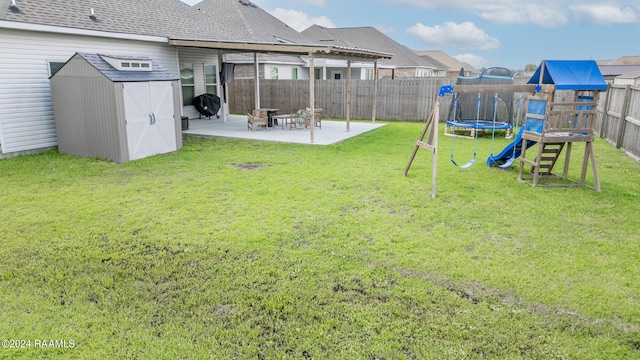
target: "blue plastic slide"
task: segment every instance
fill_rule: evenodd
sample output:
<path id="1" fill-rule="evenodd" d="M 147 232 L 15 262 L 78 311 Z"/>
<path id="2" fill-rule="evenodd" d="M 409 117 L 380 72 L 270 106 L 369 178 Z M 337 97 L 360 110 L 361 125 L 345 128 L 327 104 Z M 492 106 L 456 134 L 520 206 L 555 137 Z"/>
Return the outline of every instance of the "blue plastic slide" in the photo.
<path id="1" fill-rule="evenodd" d="M 487 166 L 497 166 L 503 168 L 509 167 L 516 159 L 520 156 L 522 148 L 522 135 L 525 129 L 525 126 L 522 126 L 519 131 L 514 141 L 507 145 L 499 154 L 495 155 L 490 155 L 487 160 Z M 528 140 L 526 145 L 527 149 L 535 144 L 536 144 L 536 141 Z"/>

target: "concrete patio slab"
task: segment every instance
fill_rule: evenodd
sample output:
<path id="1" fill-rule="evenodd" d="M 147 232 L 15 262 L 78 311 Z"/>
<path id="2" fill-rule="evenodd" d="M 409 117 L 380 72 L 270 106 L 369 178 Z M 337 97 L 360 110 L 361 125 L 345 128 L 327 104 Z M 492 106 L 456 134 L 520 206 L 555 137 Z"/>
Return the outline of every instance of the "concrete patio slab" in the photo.
<path id="1" fill-rule="evenodd" d="M 258 130 L 252 131 L 247 129 L 247 117 L 242 115 L 227 115 L 227 123 L 213 117 L 210 119 L 193 119 L 189 120 L 189 130 L 183 130 L 184 134 L 203 136 L 219 137 L 268 141 L 288 143 L 308 144 L 317 145 L 328 145 L 337 143 L 383 126 L 384 124 L 365 122 L 350 122 L 350 132 L 346 131 L 346 121 L 338 121 L 322 120 L 322 128 L 315 127 L 314 132 L 314 143 L 310 142 L 310 129 L 290 129 L 279 124 L 264 130 Z"/>

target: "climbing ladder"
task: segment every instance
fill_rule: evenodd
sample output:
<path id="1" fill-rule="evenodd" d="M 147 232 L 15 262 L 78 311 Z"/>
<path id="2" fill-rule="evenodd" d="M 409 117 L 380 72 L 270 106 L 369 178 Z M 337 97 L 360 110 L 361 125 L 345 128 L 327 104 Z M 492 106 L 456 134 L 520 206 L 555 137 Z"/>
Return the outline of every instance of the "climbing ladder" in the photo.
<path id="1" fill-rule="evenodd" d="M 532 165 L 539 168 L 539 174 L 544 176 L 551 175 L 553 169 L 564 147 L 565 143 L 546 143 L 542 145 L 542 150 L 539 159 L 538 163 Z"/>

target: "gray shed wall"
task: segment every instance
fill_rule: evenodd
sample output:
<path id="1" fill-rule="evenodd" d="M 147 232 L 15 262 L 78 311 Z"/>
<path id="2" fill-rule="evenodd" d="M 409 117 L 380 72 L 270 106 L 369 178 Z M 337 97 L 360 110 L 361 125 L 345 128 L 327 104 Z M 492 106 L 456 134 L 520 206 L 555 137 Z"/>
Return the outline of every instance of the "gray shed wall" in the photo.
<path id="1" fill-rule="evenodd" d="M 76 56 L 51 79 L 52 92 L 59 151 L 83 157 L 93 157 L 110 159 L 118 163 L 128 161 L 128 153 L 123 118 L 121 114 L 121 84 L 111 82 L 84 60 Z"/>

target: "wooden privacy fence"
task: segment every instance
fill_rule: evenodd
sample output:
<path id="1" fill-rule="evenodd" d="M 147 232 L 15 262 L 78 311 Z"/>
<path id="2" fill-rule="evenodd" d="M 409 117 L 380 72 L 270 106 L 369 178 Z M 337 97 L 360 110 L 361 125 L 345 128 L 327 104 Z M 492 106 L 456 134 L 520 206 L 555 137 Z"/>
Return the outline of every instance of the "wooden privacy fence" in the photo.
<path id="1" fill-rule="evenodd" d="M 376 119 L 387 120 L 420 121 L 426 120 L 429 115 L 441 85 L 454 83 L 456 78 L 444 78 L 384 79 L 378 81 Z M 306 108 L 309 104 L 309 80 L 260 80 L 260 107 L 281 109 L 281 112 L 287 113 Z M 346 99 L 347 85 L 346 80 L 316 80 L 314 89 L 315 95 L 315 106 L 323 108 L 323 117 L 332 118 L 346 118 Z M 351 119 L 371 119 L 373 102 L 374 84 L 373 80 L 351 80 Z M 229 84 L 229 109 L 231 113 L 242 114 L 247 113 L 255 107 L 255 100 L 254 79 L 241 79 Z"/>
<path id="2" fill-rule="evenodd" d="M 640 160 L 640 86 L 611 85 L 608 91 L 600 96 L 594 128 L 597 134 L 624 151 L 636 160 Z M 433 78 L 383 79 L 378 82 L 376 119 L 381 120 L 412 121 L 425 121 L 431 112 L 441 85 L 455 84 L 456 77 Z M 291 113 L 308 106 L 309 98 L 309 80 L 260 80 L 260 105 L 265 108 L 279 108 L 281 113 Z M 323 118 L 346 118 L 346 80 L 316 80 L 315 85 L 315 105 L 323 109 Z M 229 108 L 231 113 L 242 114 L 249 112 L 254 108 L 255 100 L 254 79 L 241 79 L 228 84 Z M 374 82 L 370 80 L 352 80 L 351 91 L 351 119 L 372 119 L 372 99 Z M 440 121 L 444 121 L 447 116 L 451 97 L 444 97 L 441 102 Z M 516 78 L 514 84 L 525 84 L 528 78 Z M 526 109 L 526 102 L 521 105 Z"/>
<path id="3" fill-rule="evenodd" d="M 599 135 L 622 150 L 637 161 L 640 160 L 640 86 L 622 85 L 611 85 L 603 98 L 600 102 L 599 111 L 595 128 Z"/>

